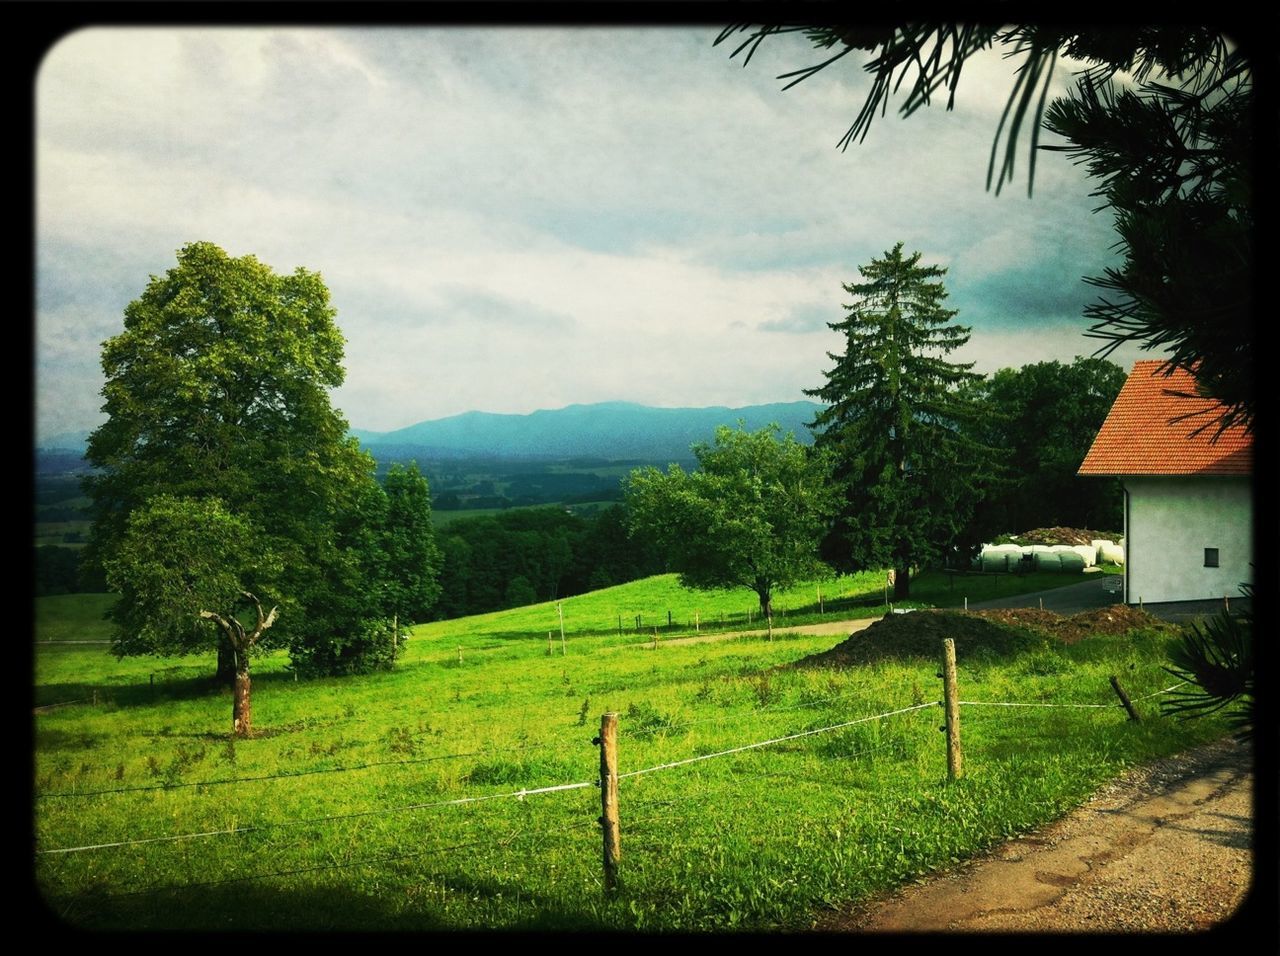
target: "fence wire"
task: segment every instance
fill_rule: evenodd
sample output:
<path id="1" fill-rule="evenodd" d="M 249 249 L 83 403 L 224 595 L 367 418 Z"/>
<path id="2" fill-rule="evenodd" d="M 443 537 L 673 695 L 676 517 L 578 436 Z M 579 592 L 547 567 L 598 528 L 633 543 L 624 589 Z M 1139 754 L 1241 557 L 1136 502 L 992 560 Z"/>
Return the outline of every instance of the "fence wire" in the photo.
<path id="1" fill-rule="evenodd" d="M 293 821 L 272 822 L 196 833 L 177 834 L 73 847 L 36 850 L 37 855 L 65 854 L 102 849 L 186 840 L 209 837 L 232 835 L 388 814 L 451 806 L 457 806 L 508 798 L 523 800 L 526 796 L 600 786 L 595 780 L 515 791 L 371 810 L 311 817 Z"/>
<path id="2" fill-rule="evenodd" d="M 875 715 L 868 716 L 822 728 L 818 728 L 724 750 L 718 752 L 692 757 L 618 775 L 619 780 L 674 768 L 698 762 L 738 753 L 848 727 L 870 721 L 939 705 L 938 700 Z"/>

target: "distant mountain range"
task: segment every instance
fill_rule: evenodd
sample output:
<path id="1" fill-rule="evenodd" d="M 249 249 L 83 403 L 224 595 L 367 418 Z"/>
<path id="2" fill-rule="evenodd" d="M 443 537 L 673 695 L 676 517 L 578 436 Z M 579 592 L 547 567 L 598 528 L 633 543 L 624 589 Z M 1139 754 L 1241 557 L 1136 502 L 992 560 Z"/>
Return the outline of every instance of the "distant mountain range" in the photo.
<path id="1" fill-rule="evenodd" d="M 378 458 L 455 458 L 556 459 L 587 457 L 614 460 L 670 461 L 691 459 L 690 446 L 697 441 L 712 441 L 717 425 L 735 426 L 740 419 L 753 431 L 773 422 L 806 443 L 812 438 L 806 426 L 822 406 L 806 401 L 740 407 L 660 408 L 625 402 L 578 404 L 555 410 L 541 410 L 525 415 L 472 412 L 423 422 L 387 433 L 355 428 L 351 433 Z M 50 435 L 39 445 L 42 453 L 54 451 L 84 454 L 89 431 Z"/>
<path id="2" fill-rule="evenodd" d="M 580 457 L 625 460 L 665 461 L 691 459 L 690 446 L 697 441 L 712 441 L 717 425 L 735 426 L 740 419 L 752 431 L 774 422 L 806 443 L 811 439 L 807 426 L 821 406 L 807 401 L 741 407 L 659 408 L 624 402 L 609 402 L 537 411 L 524 415 L 470 412 L 451 417 L 426 421 L 391 432 L 352 431 L 376 457 L 558 459 Z"/>

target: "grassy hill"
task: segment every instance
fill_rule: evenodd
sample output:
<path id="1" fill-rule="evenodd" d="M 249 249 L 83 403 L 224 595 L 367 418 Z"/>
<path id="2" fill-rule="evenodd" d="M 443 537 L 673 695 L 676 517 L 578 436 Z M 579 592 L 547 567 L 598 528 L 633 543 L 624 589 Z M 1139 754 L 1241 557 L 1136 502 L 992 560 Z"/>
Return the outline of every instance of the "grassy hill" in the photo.
<path id="1" fill-rule="evenodd" d="M 213 657 L 115 659 L 100 645 L 38 643 L 47 634 L 94 634 L 102 597 L 37 601 L 35 702 L 51 706 L 34 716 L 35 873 L 38 890 L 56 919 L 90 929 L 605 929 L 644 930 L 804 929 L 821 909 L 891 887 L 1058 816 L 1125 767 L 1219 735 L 1219 722 L 1181 723 L 1159 717 L 1154 700 L 1138 700 L 1145 720 L 1132 724 L 1115 704 L 1107 676 L 1119 673 L 1135 700 L 1163 689 L 1167 634 L 1156 631 L 966 654 L 959 679 L 965 700 L 1100 703 L 1101 708 L 965 708 L 966 777 L 947 785 L 935 661 L 913 656 L 853 667 L 792 667 L 839 644 L 844 635 L 740 637 L 705 643 L 647 645 L 632 634 L 589 634 L 589 620 L 634 607 L 690 609 L 665 577 L 564 601 L 568 641 L 547 654 L 552 605 L 417 627 L 396 670 L 353 678 L 295 681 L 279 651 L 254 661 L 254 740 L 231 741 L 229 692 L 207 685 Z M 606 711 L 620 714 L 622 891 L 610 900 L 600 894 L 596 727 Z"/>

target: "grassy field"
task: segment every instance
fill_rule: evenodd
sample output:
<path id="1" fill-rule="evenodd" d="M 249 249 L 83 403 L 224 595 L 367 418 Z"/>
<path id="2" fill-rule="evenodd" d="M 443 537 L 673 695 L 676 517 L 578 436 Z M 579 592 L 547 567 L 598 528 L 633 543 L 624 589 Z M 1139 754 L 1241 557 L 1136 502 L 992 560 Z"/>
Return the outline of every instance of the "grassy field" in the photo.
<path id="1" fill-rule="evenodd" d="M 57 545 L 75 548 L 82 548 L 91 527 L 91 522 L 86 520 L 71 521 L 35 522 L 34 546 Z M 66 541 L 68 535 L 79 535 L 80 540 L 72 541 Z"/>
<path id="2" fill-rule="evenodd" d="M 696 591 L 681 587 L 675 574 L 655 576 L 569 598 L 427 625 L 419 633 L 434 638 L 464 638 L 492 642 L 554 633 L 559 640 L 561 611 L 566 635 L 596 634 L 651 635 L 655 626 L 663 636 L 684 635 L 700 631 L 733 630 L 764 627 L 755 593 L 745 588 Z M 812 581 L 774 593 L 774 626 L 879 616 L 887 612 L 883 572 L 866 572 L 825 581 Z M 961 607 L 966 599 L 972 602 L 1059 587 L 1080 582 L 1084 575 L 1040 572 L 1025 575 L 925 572 L 912 580 L 912 598 L 903 607 Z"/>
<path id="3" fill-rule="evenodd" d="M 1139 701 L 1143 722 L 1127 722 L 1107 682 L 1116 673 L 1136 699 L 1173 683 L 1160 668 L 1170 634 L 1153 632 L 1087 640 L 1069 647 L 1040 644 L 1012 657 L 972 647 L 959 673 L 963 700 L 1106 704 L 1095 709 L 966 707 L 962 714 L 967 776 L 948 785 L 935 660 L 906 658 L 841 670 L 794 668 L 792 663 L 837 644 L 838 636 L 729 637 L 712 643 L 641 645 L 633 635 L 592 635 L 569 630 L 589 601 L 565 602 L 567 643 L 548 656 L 544 622 L 527 624 L 528 609 L 417 628 L 393 673 L 296 683 L 280 653 L 254 663 L 254 740 L 231 742 L 229 692 L 207 686 L 213 658 L 115 660 L 100 646 L 38 643 L 48 627 L 63 635 L 91 625 L 92 609 L 58 597 L 37 601 L 36 703 L 80 700 L 35 715 L 35 875 L 44 900 L 57 917 L 77 927 L 148 929 L 800 929 L 817 913 L 946 865 L 1061 814 L 1122 769 L 1222 734 L 1220 722 L 1178 723 L 1159 717 L 1154 700 Z M 622 847 L 621 892 L 606 900 L 600 886 L 598 751 L 591 741 L 606 710 L 619 713 Z M 721 756 L 719 752 L 811 731 L 821 732 Z M 518 791 L 570 784 L 587 786 L 519 797 Z"/>

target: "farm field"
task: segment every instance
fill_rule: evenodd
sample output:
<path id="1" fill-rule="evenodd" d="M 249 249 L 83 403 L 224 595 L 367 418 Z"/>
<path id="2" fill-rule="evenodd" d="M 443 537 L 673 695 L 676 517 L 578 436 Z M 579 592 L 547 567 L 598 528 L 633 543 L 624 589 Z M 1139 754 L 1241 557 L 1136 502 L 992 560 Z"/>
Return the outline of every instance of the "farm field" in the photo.
<path id="1" fill-rule="evenodd" d="M 655 626 L 662 636 L 710 630 L 738 630 L 763 627 L 756 595 L 746 588 L 697 591 L 680 586 L 677 574 L 664 574 L 554 601 L 423 625 L 417 633 L 433 638 L 461 637 L 493 640 L 543 635 L 550 630 L 559 641 L 560 618 L 556 606 L 559 602 L 566 634 L 631 634 L 633 639 L 652 635 Z M 823 581 L 809 581 L 773 594 L 774 626 L 882 616 L 887 611 L 883 572 L 864 572 Z M 1036 572 L 1024 575 L 968 574 L 931 570 L 912 579 L 912 599 L 897 607 L 962 607 L 966 598 L 971 602 L 1064 586 L 1082 581 L 1082 574 Z"/>
<path id="2" fill-rule="evenodd" d="M 891 654 L 871 664 L 841 668 L 791 666 L 840 642 L 838 636 L 735 637 L 709 644 L 647 646 L 634 636 L 571 630 L 587 600 L 564 601 L 567 641 L 548 654 L 546 610 L 526 609 L 417 627 L 394 672 L 296 683 L 282 653 L 265 655 L 254 664 L 254 740 L 230 741 L 230 692 L 208 687 L 213 657 L 113 659 L 101 645 L 39 644 L 44 629 L 89 627 L 93 612 L 72 597 L 37 601 L 35 756 L 35 879 L 51 914 L 70 925 L 95 929 L 658 929 L 698 931 L 804 929 L 828 906 L 853 900 L 946 865 L 1061 814 L 1122 769 L 1223 734 L 1220 722 L 1180 723 L 1160 717 L 1153 695 L 1173 682 L 1160 668 L 1172 632 L 1151 630 L 1057 646 L 1024 634 L 1015 641 L 959 637 L 961 699 L 969 701 L 1100 705 L 1095 707 L 963 707 L 965 777 L 948 784 L 936 660 Z M 592 742 L 603 712 L 619 713 L 621 888 L 609 899 L 601 891 L 598 750 Z M 1128 722 L 1107 682 L 1118 673 L 1145 719 Z"/>

